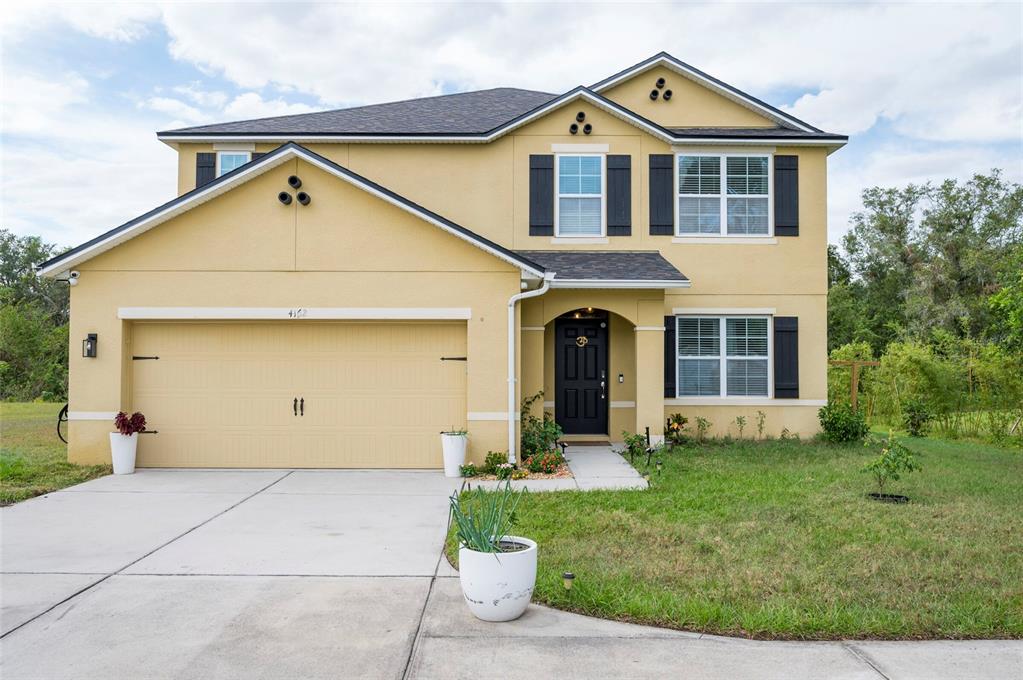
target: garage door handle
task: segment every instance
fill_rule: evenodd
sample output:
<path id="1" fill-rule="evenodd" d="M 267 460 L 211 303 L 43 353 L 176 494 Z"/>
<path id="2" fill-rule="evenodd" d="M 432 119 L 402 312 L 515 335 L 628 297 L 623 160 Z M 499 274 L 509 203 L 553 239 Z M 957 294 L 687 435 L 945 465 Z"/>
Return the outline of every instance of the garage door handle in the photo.
<path id="1" fill-rule="evenodd" d="M 301 399 L 300 400 L 300 415 L 304 417 L 304 398 L 303 398 Z"/>
<path id="2" fill-rule="evenodd" d="M 298 398 L 295 398 L 293 404 L 294 415 L 297 416 L 298 414 Z"/>

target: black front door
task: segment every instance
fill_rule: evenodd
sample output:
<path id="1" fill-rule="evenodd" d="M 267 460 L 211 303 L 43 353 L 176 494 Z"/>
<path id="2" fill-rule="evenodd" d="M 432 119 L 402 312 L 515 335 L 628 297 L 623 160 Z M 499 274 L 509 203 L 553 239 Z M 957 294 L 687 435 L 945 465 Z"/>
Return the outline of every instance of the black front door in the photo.
<path id="1" fill-rule="evenodd" d="M 555 418 L 566 434 L 608 434 L 608 375 L 607 319 L 556 319 L 555 370 Z"/>

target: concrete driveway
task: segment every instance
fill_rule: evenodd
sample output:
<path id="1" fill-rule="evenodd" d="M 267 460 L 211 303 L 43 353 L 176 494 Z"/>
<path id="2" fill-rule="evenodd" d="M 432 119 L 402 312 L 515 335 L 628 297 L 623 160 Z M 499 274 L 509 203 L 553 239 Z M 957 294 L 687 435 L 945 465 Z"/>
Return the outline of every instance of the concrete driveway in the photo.
<path id="1" fill-rule="evenodd" d="M 704 636 L 597 620 L 533 606 L 521 620 L 510 624 L 482 624 L 471 617 L 462 603 L 456 575 L 441 555 L 448 496 L 458 483 L 434 472 L 145 470 L 131 476 L 103 478 L 1 510 L 2 550 L 0 673 L 5 680 L 77 678 L 127 679 L 160 678 L 556 678 L 639 677 L 734 678 L 1002 678 L 1023 676 L 1023 646 L 1020 642 L 852 643 L 770 643 Z"/>

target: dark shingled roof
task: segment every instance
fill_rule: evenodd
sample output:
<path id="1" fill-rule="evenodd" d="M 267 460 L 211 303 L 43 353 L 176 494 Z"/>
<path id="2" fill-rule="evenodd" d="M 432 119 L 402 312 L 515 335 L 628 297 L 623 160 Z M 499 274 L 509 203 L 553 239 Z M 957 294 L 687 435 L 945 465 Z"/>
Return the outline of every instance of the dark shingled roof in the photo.
<path id="1" fill-rule="evenodd" d="M 198 126 L 157 133 L 163 136 L 278 134 L 287 135 L 469 135 L 485 133 L 556 98 L 555 94 L 514 88 L 491 89 L 319 112 Z"/>
<path id="2" fill-rule="evenodd" d="M 549 250 L 539 251 L 515 251 L 519 255 L 542 266 L 545 270 L 556 272 L 556 280 L 595 280 L 689 281 L 687 277 L 678 270 L 657 251 L 611 251 L 605 250 L 589 251 Z"/>
<path id="3" fill-rule="evenodd" d="M 727 138 L 800 139 L 814 139 L 843 141 L 848 140 L 847 136 L 822 132 L 807 132 L 792 128 L 780 127 L 674 127 L 667 128 L 672 134 L 678 137 L 697 138 Z"/>

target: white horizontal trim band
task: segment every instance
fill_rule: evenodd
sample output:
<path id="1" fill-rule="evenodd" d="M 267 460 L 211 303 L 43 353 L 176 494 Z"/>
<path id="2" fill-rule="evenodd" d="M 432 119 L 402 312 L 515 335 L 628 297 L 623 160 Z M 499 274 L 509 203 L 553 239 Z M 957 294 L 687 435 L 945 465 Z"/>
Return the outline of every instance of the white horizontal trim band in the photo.
<path id="1" fill-rule="evenodd" d="M 620 409 L 633 408 L 637 405 L 635 401 L 611 401 L 609 405 L 613 409 Z"/>
<path id="2" fill-rule="evenodd" d="M 689 288 L 691 284 L 687 281 L 630 280 L 583 280 L 561 279 L 556 278 L 551 281 L 551 288 L 624 289 L 656 289 L 679 288 Z"/>
<path id="3" fill-rule="evenodd" d="M 472 421 L 508 421 L 508 412 L 469 412 L 467 415 L 467 420 Z M 516 421 L 520 419 L 520 415 L 517 411 L 514 416 Z"/>
<path id="4" fill-rule="evenodd" d="M 588 144 L 584 143 L 574 144 L 551 144 L 551 151 L 555 153 L 605 153 L 609 152 L 609 144 Z"/>
<path id="5" fill-rule="evenodd" d="M 633 330 L 637 332 L 642 331 L 658 331 L 663 332 L 666 328 L 663 326 L 636 326 Z"/>
<path id="6" fill-rule="evenodd" d="M 307 308 L 203 307 L 123 307 L 118 309 L 118 318 L 129 320 L 135 319 L 238 320 L 344 320 L 468 320 L 472 318 L 471 308 Z"/>
<path id="7" fill-rule="evenodd" d="M 759 397 L 744 398 L 738 397 L 677 397 L 663 400 L 666 406 L 775 406 L 782 407 L 786 406 L 819 407 L 827 404 L 827 399 L 775 399 Z"/>
<path id="8" fill-rule="evenodd" d="M 309 142 L 346 144 L 357 143 L 487 143 L 507 132 L 489 136 L 390 136 L 372 135 L 356 136 L 291 134 L 293 135 L 225 135 L 157 136 L 158 140 L 172 145 L 176 143 L 196 143 L 229 142 L 239 140 L 257 142 L 272 142 L 282 144 L 288 142 L 305 143 Z M 683 136 L 668 138 L 658 133 L 654 135 L 666 141 L 689 145 L 725 145 L 762 147 L 765 142 L 764 137 L 736 138 L 690 138 Z M 814 139 L 786 138 L 769 140 L 773 144 L 787 146 L 815 146 L 840 148 L 846 144 L 844 140 L 828 139 Z"/>
<path id="9" fill-rule="evenodd" d="M 673 238 L 671 242 L 675 244 L 698 244 L 731 245 L 739 244 L 746 245 L 770 245 L 777 244 L 777 239 L 773 237 L 740 237 L 728 236 L 706 237 L 694 237 L 678 236 Z"/>
<path id="10" fill-rule="evenodd" d="M 242 151 L 255 152 L 255 144 L 250 142 L 251 143 L 218 143 L 213 145 L 214 151 Z"/>
<path id="11" fill-rule="evenodd" d="M 542 326 L 523 326 L 520 331 L 544 331 L 546 327 Z"/>
<path id="12" fill-rule="evenodd" d="M 544 404 L 544 408 L 555 408 L 555 402 L 553 401 L 544 401 L 543 406 Z"/>
<path id="13" fill-rule="evenodd" d="M 743 315 L 747 314 L 752 315 L 776 315 L 776 308 L 681 308 L 677 307 L 672 309 L 673 315 Z"/>
<path id="14" fill-rule="evenodd" d="M 569 244 L 576 245 L 599 244 L 607 244 L 611 242 L 608 237 L 574 237 L 564 236 L 562 237 L 553 237 L 549 240 L 551 244 L 560 245 Z"/>
<path id="15" fill-rule="evenodd" d="M 113 421 L 117 413 L 114 411 L 109 412 L 89 411 L 68 411 L 68 420 L 79 421 Z"/>

